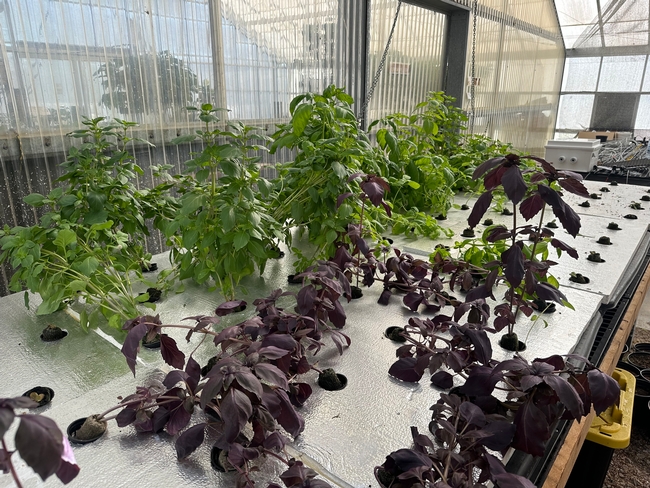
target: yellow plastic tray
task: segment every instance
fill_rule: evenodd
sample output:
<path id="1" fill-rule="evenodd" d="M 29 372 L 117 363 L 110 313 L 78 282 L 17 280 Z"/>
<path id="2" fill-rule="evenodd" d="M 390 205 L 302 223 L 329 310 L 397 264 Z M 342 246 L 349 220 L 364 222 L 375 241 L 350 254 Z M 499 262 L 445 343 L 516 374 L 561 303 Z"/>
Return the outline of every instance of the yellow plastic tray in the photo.
<path id="1" fill-rule="evenodd" d="M 619 383 L 621 389 L 619 403 L 613 405 L 603 412 L 594 418 L 588 433 L 586 439 L 610 448 L 617 449 L 626 448 L 630 443 L 634 399 L 636 379 L 632 373 L 616 368 L 611 376 Z"/>

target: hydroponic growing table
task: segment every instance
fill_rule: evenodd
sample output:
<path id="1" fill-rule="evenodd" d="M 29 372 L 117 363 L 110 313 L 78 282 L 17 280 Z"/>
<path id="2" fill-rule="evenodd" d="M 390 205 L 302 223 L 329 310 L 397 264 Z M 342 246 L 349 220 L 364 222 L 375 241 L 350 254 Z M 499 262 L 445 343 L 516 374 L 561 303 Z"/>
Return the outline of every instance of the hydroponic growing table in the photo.
<path id="1" fill-rule="evenodd" d="M 305 431 L 290 445 L 291 454 L 300 458 L 333 485 L 344 487 L 377 487 L 372 470 L 392 451 L 410 445 L 410 425 L 425 431 L 430 419 L 429 406 L 437 400 L 440 391 L 430 385 L 428 374 L 416 385 L 394 380 L 386 373 L 395 358 L 395 344 L 382 335 L 387 326 L 404 325 L 412 314 L 395 295 L 387 308 L 375 305 L 382 286 L 378 284 L 364 291 L 364 298 L 345 305 L 348 321 L 344 331 L 353 342 L 341 357 L 334 347 L 324 348 L 318 355 L 320 368 L 331 367 L 348 377 L 348 387 L 332 393 L 316 387 L 316 373 L 305 374 L 306 381 L 314 386 L 314 393 L 301 411 L 306 421 Z M 33 314 L 40 299 L 32 295 L 29 310 L 24 306 L 22 293 L 0 299 L 3 327 L 0 355 L 4 360 L 0 397 L 19 395 L 34 386 L 49 386 L 55 390 L 55 400 L 39 412 L 54 418 L 62 429 L 75 419 L 100 412 L 117 403 L 118 397 L 133 393 L 137 385 L 156 378 L 159 371 L 166 368 L 158 352 L 143 350 L 134 380 L 120 351 L 119 334 L 106 328 L 83 333 L 70 314 L 63 311 L 46 317 Z M 619 184 L 587 208 L 577 207 L 584 225 L 576 240 L 560 231 L 558 237 L 577 247 L 581 258 L 578 262 L 563 254 L 553 272 L 576 311 L 560 307 L 556 313 L 543 317 L 549 324 L 522 322 L 516 328 L 529 347 L 522 355 L 528 359 L 572 352 L 588 353 L 601 320 L 599 307 L 616 301 L 648 249 L 650 209 L 634 211 L 626 206 L 639 198 L 645 189 Z M 120 429 L 111 421 L 106 435 L 95 443 L 73 448 L 82 472 L 69 486 L 233 486 L 232 476 L 214 471 L 210 466 L 208 442 L 183 462 L 178 462 L 170 436 L 137 434 L 131 427 Z M 208 293 L 205 288 L 188 283 L 183 293 L 167 296 L 157 309 L 164 323 L 179 323 L 182 318 L 198 314 L 210 314 L 222 300 L 216 293 Z M 263 277 L 245 279 L 246 297 L 263 297 L 276 288 L 290 289 L 285 276 L 293 271 L 291 257 L 269 263 Z M 395 247 L 426 257 L 438 242 L 449 245 L 459 238 L 435 241 L 395 238 Z M 56 343 L 44 343 L 39 339 L 40 331 L 51 322 L 67 330 L 70 336 Z M 261 482 L 276 481 L 281 469 L 276 462 L 266 461 L 254 478 Z M 44 482 L 20 460 L 15 463 L 26 487 L 44 486 Z M 445 223 L 459 234 L 466 226 L 467 211 L 452 209 Z M 189 354 L 202 338 L 195 335 L 190 344 L 185 344 L 183 330 L 170 332 Z M 628 213 L 637 213 L 638 220 L 619 220 L 622 231 L 606 231 L 607 223 Z M 194 354 L 201 365 L 213 355 L 212 344 L 207 341 Z M 572 270 L 591 277 L 589 285 L 577 285 L 567 281 Z M 223 325 L 235 324 L 254 312 L 250 308 L 245 312 L 224 318 Z M 511 354 L 497 346 L 498 337 L 492 338 L 495 359 L 504 359 Z M 599 251 L 606 263 L 592 263 L 583 258 L 591 251 Z M 614 245 L 605 246 L 596 243 L 600 235 L 610 235 Z M 0 487 L 13 485 L 10 475 L 0 476 Z M 490 211 L 486 216 L 498 222 L 509 218 Z M 587 182 L 590 191 L 596 191 L 604 184 Z M 58 480 L 51 479 L 45 486 L 61 486 Z M 164 268 L 165 254 L 155 260 Z"/>

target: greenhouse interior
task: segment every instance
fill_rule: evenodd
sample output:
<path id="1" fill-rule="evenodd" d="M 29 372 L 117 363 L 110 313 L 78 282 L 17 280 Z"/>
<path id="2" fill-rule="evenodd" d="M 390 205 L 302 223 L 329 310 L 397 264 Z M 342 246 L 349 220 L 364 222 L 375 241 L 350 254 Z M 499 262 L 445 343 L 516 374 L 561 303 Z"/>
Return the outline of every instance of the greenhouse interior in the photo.
<path id="1" fill-rule="evenodd" d="M 615 0 L 0 0 L 0 310 L 3 316 L 0 346 L 0 487 L 209 486 L 247 488 L 539 488 L 650 487 L 650 173 L 650 2 Z"/>

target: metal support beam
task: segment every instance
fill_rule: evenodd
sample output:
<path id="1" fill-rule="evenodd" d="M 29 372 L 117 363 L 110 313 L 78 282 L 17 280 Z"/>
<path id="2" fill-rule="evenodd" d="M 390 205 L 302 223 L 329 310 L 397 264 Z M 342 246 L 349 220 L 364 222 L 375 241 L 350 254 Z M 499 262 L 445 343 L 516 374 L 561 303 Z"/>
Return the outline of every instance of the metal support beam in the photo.
<path id="1" fill-rule="evenodd" d="M 219 108 L 227 108 L 224 55 L 223 46 L 222 24 L 221 5 L 221 0 L 211 0 L 209 3 L 209 8 L 211 31 L 211 43 L 213 58 L 214 90 L 215 99 L 213 103 Z M 220 112 L 219 117 L 224 121 L 228 116 L 227 112 Z"/>
<path id="2" fill-rule="evenodd" d="M 336 30 L 335 73 L 340 77 L 337 81 L 338 86 L 344 86 L 346 90 L 355 100 L 354 109 L 357 116 L 363 123 L 361 111 L 365 99 L 367 88 L 367 51 L 369 31 L 369 0 L 362 1 L 352 0 L 338 0 L 338 17 Z"/>
<path id="3" fill-rule="evenodd" d="M 456 11 L 450 12 L 448 16 L 447 39 L 446 39 L 444 84 L 443 88 L 446 94 L 456 99 L 454 105 L 462 108 L 464 95 L 464 90 L 466 85 L 465 78 L 466 60 L 469 32 L 470 12 L 463 9 L 457 9 Z"/>

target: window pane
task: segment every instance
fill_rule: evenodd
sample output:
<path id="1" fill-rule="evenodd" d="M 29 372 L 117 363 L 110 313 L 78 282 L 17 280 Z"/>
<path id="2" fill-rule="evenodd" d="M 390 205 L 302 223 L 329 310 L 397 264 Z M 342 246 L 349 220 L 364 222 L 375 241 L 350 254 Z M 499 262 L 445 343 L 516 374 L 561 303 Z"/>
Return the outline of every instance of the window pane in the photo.
<path id="1" fill-rule="evenodd" d="M 600 79 L 598 86 L 598 91 L 603 92 L 636 92 L 640 89 L 646 58 L 645 54 L 637 56 L 603 57 Z"/>
<path id="2" fill-rule="evenodd" d="M 564 71 L 562 91 L 588 91 L 592 92 L 596 90 L 601 57 L 594 57 L 592 58 L 567 58 Z"/>
<path id="3" fill-rule="evenodd" d="M 557 123 L 557 129 L 567 129 L 584 130 L 589 129 L 594 100 L 594 95 L 562 95 L 560 98 Z"/>

